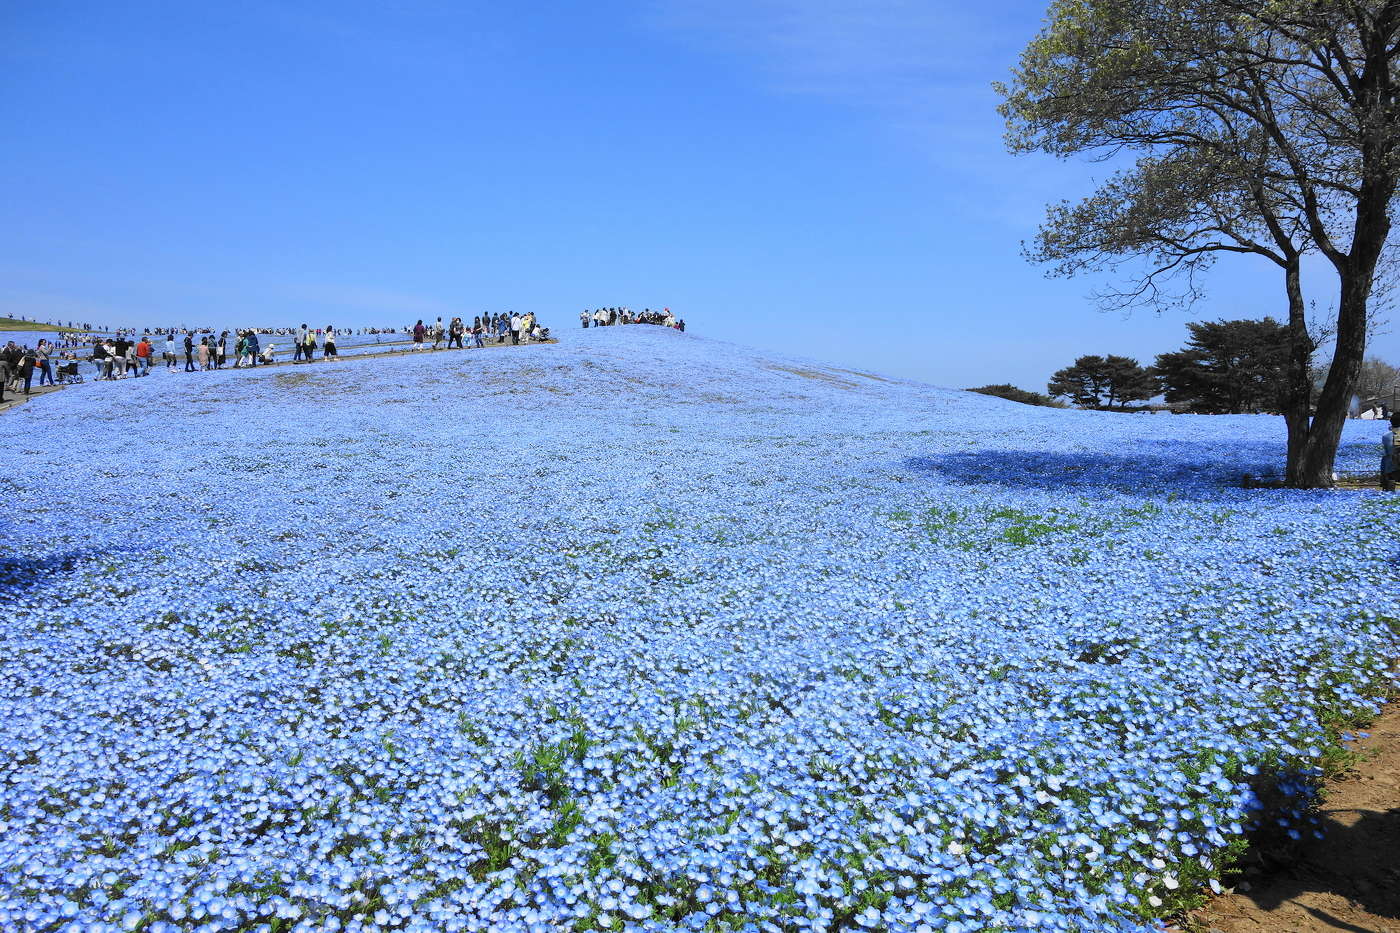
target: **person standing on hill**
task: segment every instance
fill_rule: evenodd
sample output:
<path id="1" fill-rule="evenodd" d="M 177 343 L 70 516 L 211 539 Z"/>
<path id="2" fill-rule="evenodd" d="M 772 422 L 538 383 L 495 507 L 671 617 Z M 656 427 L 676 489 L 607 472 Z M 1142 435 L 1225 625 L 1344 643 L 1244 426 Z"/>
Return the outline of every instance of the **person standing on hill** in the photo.
<path id="1" fill-rule="evenodd" d="M 426 332 L 426 328 L 420 318 L 412 329 L 412 334 L 413 350 L 420 350 L 424 349 L 424 339 Z"/>
<path id="2" fill-rule="evenodd" d="M 295 335 L 294 342 L 294 353 L 292 362 L 299 362 L 303 357 L 303 346 L 305 342 L 307 331 L 307 324 L 302 324 L 298 329 Z"/>
<path id="3" fill-rule="evenodd" d="M 590 314 L 586 309 L 580 313 L 581 324 L 583 329 L 589 328 Z"/>
<path id="4" fill-rule="evenodd" d="M 98 367 L 98 379 L 108 378 L 109 376 L 112 363 L 108 356 L 103 342 L 99 340 L 93 344 L 92 360 Z"/>
<path id="5" fill-rule="evenodd" d="M 23 354 L 22 349 L 12 340 L 7 342 L 4 348 L 0 352 L 0 363 L 4 363 L 0 370 L 0 378 L 11 391 L 17 391 L 17 381 Z M 93 361 L 98 363 L 100 369 L 100 363 L 95 347 Z"/>
<path id="6" fill-rule="evenodd" d="M 22 352 L 19 374 L 23 379 L 24 385 L 24 393 L 27 395 L 31 394 L 32 379 L 37 363 L 36 351 L 26 346 Z"/>
<path id="7" fill-rule="evenodd" d="M 140 366 L 140 375 L 145 376 L 149 376 L 152 359 L 153 348 L 146 336 L 142 336 L 136 347 L 136 354 L 138 362 Z"/>
<path id="8" fill-rule="evenodd" d="M 333 326 L 328 325 L 326 329 L 323 345 L 323 359 L 338 358 L 338 353 L 336 345 L 336 332 Z"/>
<path id="9" fill-rule="evenodd" d="M 126 353 L 128 346 L 128 341 L 120 333 L 115 340 L 113 356 L 117 377 L 125 377 L 127 367 L 126 362 Z"/>
<path id="10" fill-rule="evenodd" d="M 170 331 L 166 335 L 164 350 L 164 360 L 166 364 L 167 370 L 174 369 L 176 365 L 176 345 L 174 332 Z"/>
<path id="11" fill-rule="evenodd" d="M 1390 430 L 1382 436 L 1382 444 L 1383 454 L 1381 466 L 1381 478 L 1382 488 L 1387 491 L 1393 491 L 1397 480 L 1400 480 L 1400 414 L 1392 414 L 1389 420 Z"/>
<path id="12" fill-rule="evenodd" d="M 216 369 L 221 369 L 226 362 L 227 352 L 227 343 L 228 333 L 226 330 L 221 332 L 214 357 Z"/>
<path id="13" fill-rule="evenodd" d="M 247 348 L 250 358 L 250 366 L 256 366 L 260 349 L 256 330 L 250 328 L 247 332 Z"/>
<path id="14" fill-rule="evenodd" d="M 183 344 L 186 361 L 185 364 L 185 372 L 191 372 L 195 371 L 194 362 L 194 344 L 192 334 L 187 331 L 184 336 L 183 340 Z"/>
<path id="15" fill-rule="evenodd" d="M 40 372 L 40 385 L 41 389 L 47 380 L 49 385 L 55 385 L 49 361 L 49 357 L 52 351 L 52 346 L 45 339 L 40 339 L 36 347 L 36 362 Z"/>
<path id="16" fill-rule="evenodd" d="M 521 324 L 521 316 L 512 312 L 509 319 L 509 326 L 512 343 L 512 345 L 518 345 L 519 343 Z"/>
<path id="17" fill-rule="evenodd" d="M 312 329 L 308 328 L 303 337 L 303 341 L 301 346 L 303 361 L 308 362 L 313 361 L 316 348 L 316 332 Z"/>
<path id="18" fill-rule="evenodd" d="M 202 371 L 206 371 L 210 368 L 208 338 L 203 336 L 200 340 L 197 350 L 198 369 Z"/>
<path id="19" fill-rule="evenodd" d="M 463 349 L 463 332 L 464 328 L 462 318 L 455 316 L 449 324 L 448 333 L 448 348 L 451 349 L 455 344 L 458 349 Z"/>

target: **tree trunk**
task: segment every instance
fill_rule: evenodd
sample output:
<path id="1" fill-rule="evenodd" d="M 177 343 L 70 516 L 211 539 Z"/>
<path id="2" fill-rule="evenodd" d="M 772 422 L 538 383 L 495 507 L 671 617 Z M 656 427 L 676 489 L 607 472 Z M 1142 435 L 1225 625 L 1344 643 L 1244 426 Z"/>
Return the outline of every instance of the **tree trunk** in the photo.
<path id="1" fill-rule="evenodd" d="M 1332 486 L 1335 457 L 1360 372 L 1366 344 L 1366 311 L 1371 283 L 1371 269 L 1360 275 L 1353 268 L 1343 271 L 1335 351 L 1298 464 L 1296 485 L 1302 488 L 1323 488 Z"/>
<path id="2" fill-rule="evenodd" d="M 1285 282 L 1289 308 L 1288 324 L 1290 353 L 1286 374 L 1285 394 L 1282 403 L 1287 432 L 1286 485 L 1305 488 L 1306 484 L 1303 468 L 1303 453 L 1307 446 L 1310 434 L 1310 411 L 1312 390 L 1309 372 L 1313 343 L 1307 329 L 1306 312 L 1300 279 L 1300 259 L 1293 255 L 1285 268 Z M 1330 481 L 1330 465 L 1327 475 Z"/>

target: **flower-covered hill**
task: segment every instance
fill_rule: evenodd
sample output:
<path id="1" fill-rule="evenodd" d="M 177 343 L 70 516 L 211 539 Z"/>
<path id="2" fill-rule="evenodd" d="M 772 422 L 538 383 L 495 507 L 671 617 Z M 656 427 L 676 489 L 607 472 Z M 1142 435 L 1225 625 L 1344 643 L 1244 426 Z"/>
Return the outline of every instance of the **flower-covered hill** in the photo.
<path id="1" fill-rule="evenodd" d="M 1281 457 L 1280 419 L 1123 416 L 1046 410 L 758 353 L 641 325 L 568 334 L 561 345 L 133 381 L 68 389 L 0 417 L 0 440 L 24 469 L 7 475 L 6 651 L 0 670 L 0 923 L 13 929 L 509 930 L 612 929 L 1145 930 L 1211 880 L 1252 821 L 1294 832 L 1331 727 L 1370 708 L 1397 653 L 1394 501 L 1374 494 L 1241 491 L 1232 481 Z M 1349 430 L 1348 460 L 1373 461 L 1375 425 Z"/>

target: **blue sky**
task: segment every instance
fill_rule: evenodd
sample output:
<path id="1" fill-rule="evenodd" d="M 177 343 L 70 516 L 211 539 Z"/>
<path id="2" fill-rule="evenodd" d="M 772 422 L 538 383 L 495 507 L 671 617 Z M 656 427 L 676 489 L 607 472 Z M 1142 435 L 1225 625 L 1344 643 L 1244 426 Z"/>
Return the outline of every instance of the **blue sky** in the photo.
<path id="1" fill-rule="evenodd" d="M 1019 256 L 1047 201 L 1083 194 L 1104 166 L 1005 155 L 991 82 L 1005 77 L 1043 17 L 1043 3 L 918 3 L 905 0 L 662 0 L 582 5 L 358 2 L 120 3 L 0 1 L 0 117 L 11 131 L 0 149 L 0 313 L 121 324 L 399 324 L 426 317 L 515 308 L 572 327 L 579 309 L 601 305 L 670 306 L 698 333 L 954 386 L 1010 381 L 1039 390 L 1050 373 L 1081 353 L 1123 353 L 1144 359 L 1181 345 L 1186 320 L 1282 313 L 1278 275 L 1262 261 L 1224 259 L 1211 276 L 1209 298 L 1191 314 L 1101 314 L 1088 299 L 1093 280 L 1049 281 Z M 1332 305 L 1332 278 L 1316 267 L 1309 284 L 1321 312 Z M 1373 352 L 1400 361 L 1400 338 L 1381 332 Z"/>

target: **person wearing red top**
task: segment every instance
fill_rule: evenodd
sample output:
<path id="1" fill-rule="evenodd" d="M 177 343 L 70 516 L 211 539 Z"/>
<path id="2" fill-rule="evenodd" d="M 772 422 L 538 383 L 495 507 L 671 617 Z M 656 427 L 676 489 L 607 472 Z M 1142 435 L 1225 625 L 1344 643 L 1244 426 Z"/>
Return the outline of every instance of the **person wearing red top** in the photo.
<path id="1" fill-rule="evenodd" d="M 139 376 L 145 376 L 149 375 L 153 352 L 153 348 L 146 336 L 142 336 L 135 349 L 136 356 L 140 366 Z"/>

